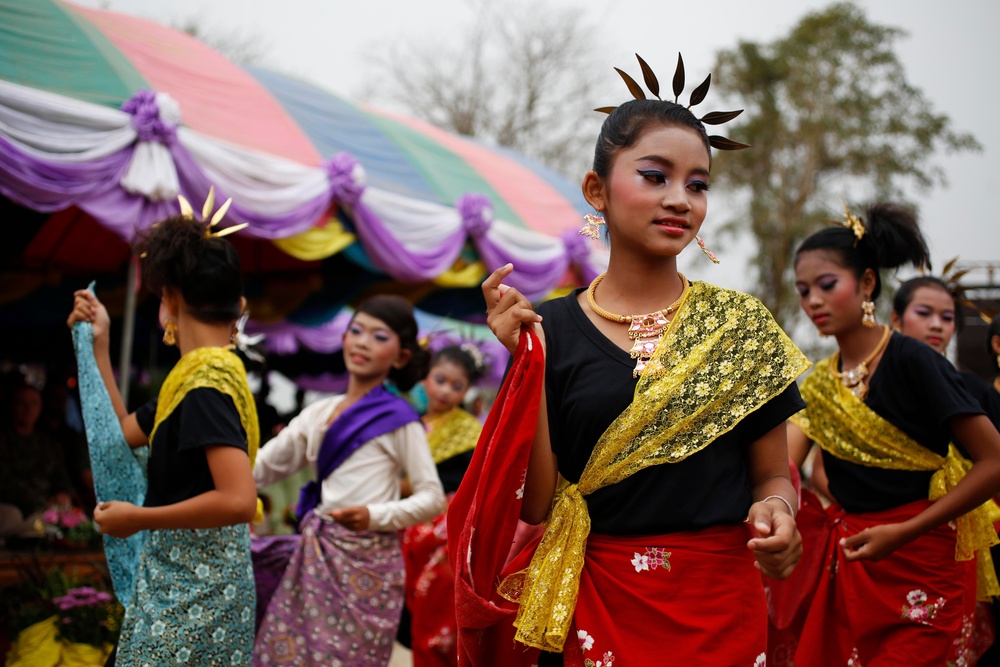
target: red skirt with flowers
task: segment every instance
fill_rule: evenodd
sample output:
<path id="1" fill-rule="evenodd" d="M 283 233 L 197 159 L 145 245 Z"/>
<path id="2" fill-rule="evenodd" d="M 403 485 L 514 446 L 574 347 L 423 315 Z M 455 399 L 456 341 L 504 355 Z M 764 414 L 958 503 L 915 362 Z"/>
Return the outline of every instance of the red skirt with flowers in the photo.
<path id="1" fill-rule="evenodd" d="M 811 569 L 812 581 L 803 583 L 810 594 L 803 596 L 803 626 L 793 660 L 796 665 L 871 667 L 960 664 L 975 665 L 981 648 L 973 646 L 976 602 L 976 580 L 975 561 L 955 561 L 956 532 L 950 524 L 938 527 L 879 561 L 845 561 L 838 540 L 877 525 L 902 522 L 922 512 L 930 501 L 918 501 L 898 508 L 865 514 L 848 514 L 837 504 L 823 510 L 824 521 L 818 532 L 804 547 L 818 552 L 818 567 Z"/>
<path id="2" fill-rule="evenodd" d="M 667 655 L 671 665 L 731 665 L 741 667 L 764 666 L 767 621 L 764 591 L 752 552 L 746 547 L 750 535 L 743 524 L 661 535 L 628 537 L 591 534 L 588 539 L 572 635 L 564 647 L 564 665 L 576 667 L 605 667 L 662 664 Z"/>

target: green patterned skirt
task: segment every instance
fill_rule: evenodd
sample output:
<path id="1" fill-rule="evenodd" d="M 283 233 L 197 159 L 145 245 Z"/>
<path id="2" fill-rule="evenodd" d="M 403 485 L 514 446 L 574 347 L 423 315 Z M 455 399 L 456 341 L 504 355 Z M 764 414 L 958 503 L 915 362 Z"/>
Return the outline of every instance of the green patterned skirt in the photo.
<path id="1" fill-rule="evenodd" d="M 159 665 L 224 666 L 228 667 L 250 665 L 254 638 L 255 589 L 250 554 L 249 528 L 243 524 L 210 529 L 150 530 L 139 559 L 133 602 L 125 616 L 116 659 L 116 667 L 153 667 Z"/>

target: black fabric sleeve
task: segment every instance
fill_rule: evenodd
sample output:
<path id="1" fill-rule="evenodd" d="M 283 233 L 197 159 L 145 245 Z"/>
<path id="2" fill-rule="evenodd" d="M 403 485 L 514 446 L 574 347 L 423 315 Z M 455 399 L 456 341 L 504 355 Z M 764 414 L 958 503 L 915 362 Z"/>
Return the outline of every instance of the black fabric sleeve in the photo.
<path id="1" fill-rule="evenodd" d="M 950 419 L 957 416 L 983 414 L 984 410 L 970 394 L 960 374 L 945 357 L 928 346 L 919 341 L 900 335 L 900 354 L 898 367 L 904 386 L 917 395 L 915 403 L 928 410 L 927 417 L 940 426 L 948 428 Z"/>
<path id="2" fill-rule="evenodd" d="M 967 371 L 960 372 L 960 374 L 969 392 L 985 411 L 995 426 L 1000 429 L 1000 393 L 995 390 L 992 384 L 974 373 Z"/>
<path id="3" fill-rule="evenodd" d="M 745 417 L 740 426 L 744 441 L 752 442 L 763 436 L 793 415 L 806 407 L 805 403 L 800 394 L 797 384 L 793 382 L 785 390 Z"/>
<path id="4" fill-rule="evenodd" d="M 176 409 L 179 413 L 179 432 L 182 436 L 178 445 L 178 451 L 216 445 L 232 446 L 247 451 L 247 439 L 234 403 L 231 397 L 215 389 L 209 388 L 196 388 L 187 394 Z"/>
<path id="5" fill-rule="evenodd" d="M 138 408 L 135 412 L 135 414 L 138 425 L 147 437 L 152 432 L 155 422 L 155 416 L 157 405 L 157 399 L 154 398 Z"/>

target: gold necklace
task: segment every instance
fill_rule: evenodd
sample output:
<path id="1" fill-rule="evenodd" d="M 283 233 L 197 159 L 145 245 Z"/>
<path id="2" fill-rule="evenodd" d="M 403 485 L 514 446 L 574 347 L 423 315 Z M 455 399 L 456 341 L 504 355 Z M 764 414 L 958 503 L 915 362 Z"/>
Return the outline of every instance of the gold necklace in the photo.
<path id="1" fill-rule="evenodd" d="M 865 360 L 850 370 L 843 372 L 837 371 L 837 366 L 840 356 L 840 350 L 831 357 L 830 370 L 852 394 L 862 400 L 867 396 L 868 388 L 864 381 L 869 372 L 868 367 L 872 362 L 886 347 L 892 332 L 888 325 L 883 325 L 883 334 L 878 344 Z"/>
<path id="2" fill-rule="evenodd" d="M 609 312 L 598 305 L 595 298 L 596 288 L 606 276 L 607 272 L 603 272 L 594 279 L 587 290 L 587 301 L 591 309 L 602 318 L 618 323 L 629 324 L 628 335 L 634 342 L 630 352 L 630 357 L 637 360 L 633 373 L 634 378 L 640 376 L 653 353 L 661 341 L 671 321 L 668 316 L 678 310 L 688 294 L 689 284 L 683 274 L 678 273 L 683 285 L 682 292 L 677 300 L 664 309 L 645 314 L 629 315 L 621 315 Z"/>

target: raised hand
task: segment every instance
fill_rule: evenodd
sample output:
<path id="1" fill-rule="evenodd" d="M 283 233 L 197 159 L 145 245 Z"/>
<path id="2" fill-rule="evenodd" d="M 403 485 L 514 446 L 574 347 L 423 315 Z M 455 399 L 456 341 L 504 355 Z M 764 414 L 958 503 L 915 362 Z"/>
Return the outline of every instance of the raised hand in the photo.
<path id="1" fill-rule="evenodd" d="M 482 284 L 482 290 L 487 306 L 487 323 L 497 338 L 511 354 L 515 353 L 518 343 L 521 327 L 526 325 L 531 326 L 544 345 L 544 337 L 540 324 L 542 318 L 533 309 L 531 302 L 517 290 L 503 283 L 503 279 L 513 272 L 513 264 L 507 264 L 493 272 Z"/>

